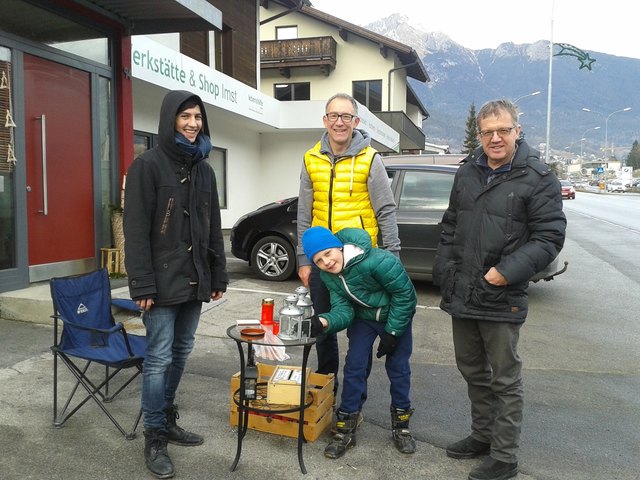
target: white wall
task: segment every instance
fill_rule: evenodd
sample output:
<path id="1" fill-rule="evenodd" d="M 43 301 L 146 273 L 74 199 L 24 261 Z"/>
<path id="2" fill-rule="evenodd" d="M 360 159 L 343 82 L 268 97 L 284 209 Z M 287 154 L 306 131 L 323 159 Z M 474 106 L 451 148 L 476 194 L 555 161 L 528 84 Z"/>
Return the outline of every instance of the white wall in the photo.
<path id="1" fill-rule="evenodd" d="M 293 13 L 260 26 L 260 40 L 275 40 L 275 29 L 279 26 L 297 25 L 299 38 L 331 36 L 337 41 L 337 64 L 328 77 L 321 73 L 320 67 L 292 68 L 290 78 L 282 77 L 277 69 L 261 70 L 260 90 L 266 95 L 273 96 L 275 83 L 299 82 L 311 82 L 311 100 L 325 100 L 337 92 L 352 93 L 352 82 L 360 80 L 382 80 L 382 111 L 388 110 L 388 70 L 401 65 L 393 49 L 389 49 L 386 60 L 380 53 L 379 45 L 349 32 L 346 43 L 341 37 L 336 27 L 299 13 Z M 391 110 L 406 111 L 406 69 L 393 72 L 391 81 L 392 91 Z M 268 18 L 281 11 L 272 2 L 268 11 L 261 8 L 261 18 Z"/>

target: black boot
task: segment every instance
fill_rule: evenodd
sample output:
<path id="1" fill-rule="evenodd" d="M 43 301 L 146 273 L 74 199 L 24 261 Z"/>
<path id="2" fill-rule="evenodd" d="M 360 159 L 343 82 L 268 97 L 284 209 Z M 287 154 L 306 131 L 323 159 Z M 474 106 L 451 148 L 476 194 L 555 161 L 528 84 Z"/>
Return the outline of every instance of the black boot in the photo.
<path id="1" fill-rule="evenodd" d="M 174 444 L 184 446 L 197 446 L 203 444 L 204 440 L 202 436 L 185 430 L 177 425 L 177 419 L 180 418 L 177 405 L 174 405 L 164 410 L 166 418 L 167 438 L 168 442 Z"/>
<path id="2" fill-rule="evenodd" d="M 409 429 L 409 420 L 415 409 L 402 409 L 391 406 L 390 410 L 391 412 L 392 432 L 394 444 L 398 451 L 407 454 L 413 454 L 416 450 L 416 443 Z"/>
<path id="3" fill-rule="evenodd" d="M 153 429 L 144 431 L 145 441 L 145 448 L 144 453 L 146 466 L 157 478 L 164 479 L 174 477 L 174 467 L 167 451 L 167 437 L 165 431 Z"/>
<path id="4" fill-rule="evenodd" d="M 518 462 L 508 463 L 496 460 L 490 456 L 485 459 L 483 463 L 471 471 L 468 477 L 469 480 L 507 480 L 515 477 L 518 473 Z"/>
<path id="5" fill-rule="evenodd" d="M 346 450 L 355 446 L 356 444 L 356 439 L 355 432 L 357 425 L 358 412 L 350 413 L 346 413 L 339 410 L 336 413 L 336 431 L 331 441 L 327 446 L 324 451 L 325 456 L 329 458 L 336 459 L 341 457 L 345 454 Z"/>
<path id="6" fill-rule="evenodd" d="M 484 455 L 489 455 L 491 446 L 490 443 L 480 441 L 470 436 L 465 438 L 448 446 L 446 450 L 446 455 L 452 458 L 461 459 L 469 459 Z"/>

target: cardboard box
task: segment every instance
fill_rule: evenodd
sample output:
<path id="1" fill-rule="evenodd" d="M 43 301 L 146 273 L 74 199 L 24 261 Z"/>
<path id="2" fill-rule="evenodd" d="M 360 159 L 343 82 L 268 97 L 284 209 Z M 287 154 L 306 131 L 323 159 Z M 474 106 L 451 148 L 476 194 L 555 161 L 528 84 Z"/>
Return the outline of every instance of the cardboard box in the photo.
<path id="1" fill-rule="evenodd" d="M 272 365 L 258 363 L 258 399 L 249 403 L 251 407 L 263 410 L 264 411 L 250 411 L 248 418 L 248 428 L 264 432 L 297 438 L 299 422 L 299 412 L 281 413 L 270 413 L 275 410 L 288 409 L 295 409 L 299 400 L 299 384 L 296 388 L 298 399 L 295 405 L 279 404 L 272 404 L 267 401 L 267 393 L 268 383 L 277 367 Z M 305 440 L 309 442 L 314 442 L 332 425 L 334 396 L 333 392 L 334 376 L 314 373 L 310 373 L 307 377 L 307 397 L 305 403 L 310 405 L 305 409 L 303 432 Z M 230 426 L 238 426 L 238 408 L 240 380 L 239 372 L 231 377 L 230 388 Z"/>
<path id="2" fill-rule="evenodd" d="M 267 384 L 267 400 L 269 404 L 292 405 L 300 405 L 300 393 L 302 374 L 302 368 L 293 366 L 284 366 L 278 365 L 274 370 Z M 307 367 L 306 377 L 309 380 L 310 371 Z"/>

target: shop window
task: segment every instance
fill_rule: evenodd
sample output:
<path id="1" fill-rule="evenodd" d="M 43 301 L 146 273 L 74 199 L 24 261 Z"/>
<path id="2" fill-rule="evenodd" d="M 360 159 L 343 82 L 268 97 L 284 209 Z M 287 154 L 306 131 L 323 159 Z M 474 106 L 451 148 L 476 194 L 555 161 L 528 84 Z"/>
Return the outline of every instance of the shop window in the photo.
<path id="1" fill-rule="evenodd" d="M 361 104 L 367 107 L 371 112 L 382 111 L 382 80 L 370 80 L 368 81 L 355 81 L 352 83 L 353 93 L 353 97 Z"/>
<path id="2" fill-rule="evenodd" d="M 298 83 L 276 84 L 274 86 L 274 98 L 281 101 L 293 101 L 310 100 L 310 85 L 309 81 L 304 83 Z"/>
<path id="3" fill-rule="evenodd" d="M 145 132 L 138 131 L 134 131 L 134 158 L 137 157 L 146 151 L 154 147 L 157 143 L 157 135 Z"/>
<path id="4" fill-rule="evenodd" d="M 15 197 L 15 165 L 17 161 L 15 153 L 16 125 L 13 119 L 14 114 L 13 101 L 11 50 L 0 46 L 0 270 L 16 268 L 16 246 L 15 223 L 16 208 Z"/>

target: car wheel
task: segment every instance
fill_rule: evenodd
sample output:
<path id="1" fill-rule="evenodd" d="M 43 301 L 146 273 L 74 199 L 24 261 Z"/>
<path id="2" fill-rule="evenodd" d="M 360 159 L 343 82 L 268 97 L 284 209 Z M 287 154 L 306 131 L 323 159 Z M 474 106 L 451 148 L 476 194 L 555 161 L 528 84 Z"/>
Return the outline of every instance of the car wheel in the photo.
<path id="1" fill-rule="evenodd" d="M 259 239 L 251 251 L 251 263 L 256 273 L 261 279 L 275 281 L 284 281 L 291 277 L 294 272 L 296 265 L 296 261 L 294 248 L 286 239 L 276 236 L 269 236 Z"/>

